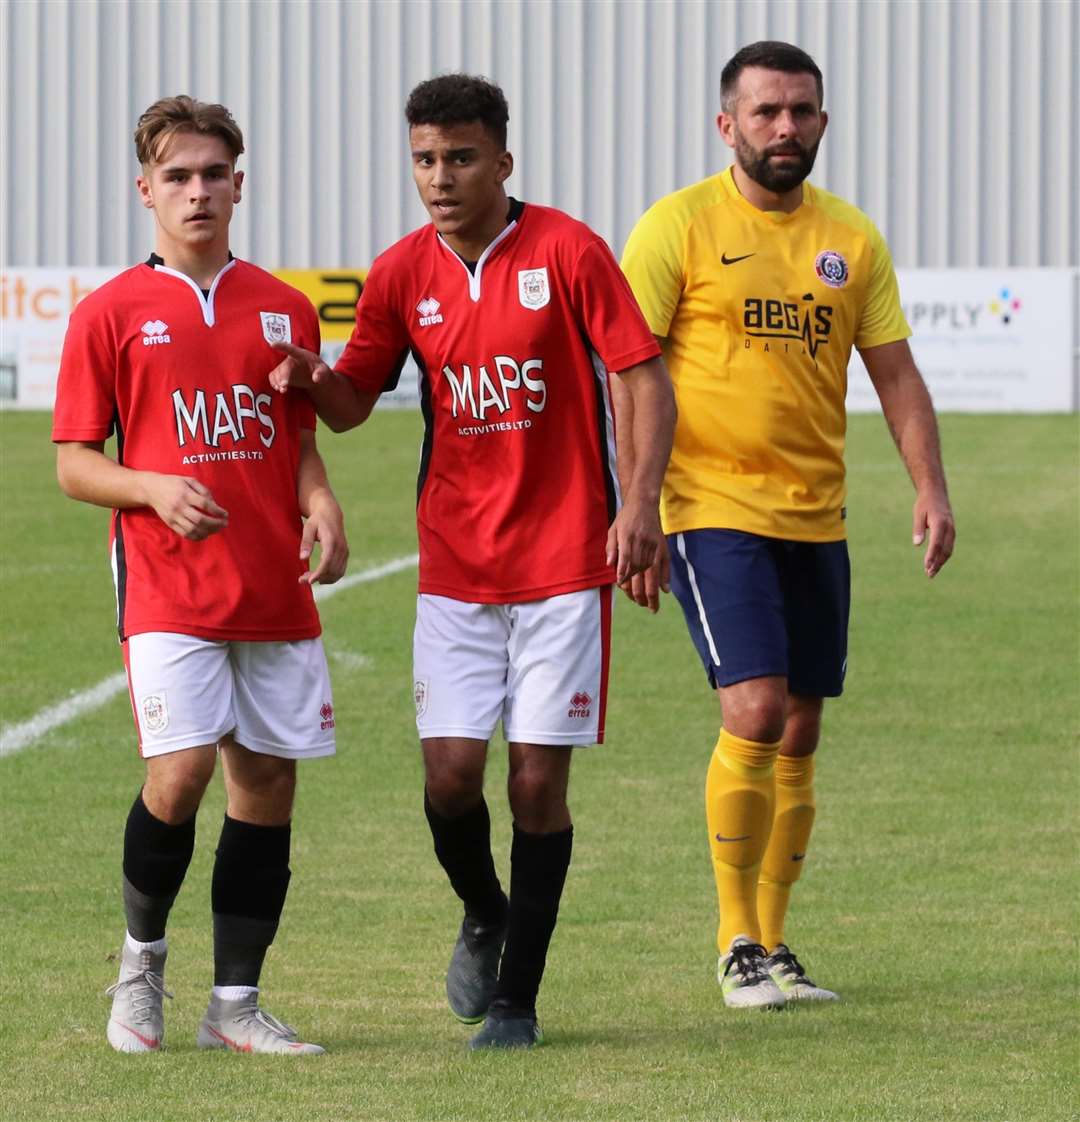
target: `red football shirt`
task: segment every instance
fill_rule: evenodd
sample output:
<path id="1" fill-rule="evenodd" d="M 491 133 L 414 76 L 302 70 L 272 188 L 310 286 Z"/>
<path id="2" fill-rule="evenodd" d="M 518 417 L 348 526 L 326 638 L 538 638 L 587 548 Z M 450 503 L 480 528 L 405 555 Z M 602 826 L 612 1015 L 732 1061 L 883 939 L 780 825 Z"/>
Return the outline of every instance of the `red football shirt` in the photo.
<path id="1" fill-rule="evenodd" d="M 605 559 L 606 535 L 619 503 L 608 375 L 659 355 L 659 349 L 607 244 L 584 225 L 551 208 L 514 203 L 509 223 L 470 270 L 429 225 L 403 238 L 374 261 L 358 303 L 356 328 L 335 369 L 369 392 L 390 388 L 410 350 L 418 365 L 425 432 L 418 483 L 419 591 L 473 602 L 496 603 L 530 601 L 612 582 L 615 574 Z"/>
<path id="2" fill-rule="evenodd" d="M 250 263 L 232 259 L 216 278 L 207 296 L 184 274 L 148 263 L 129 269 L 91 294 L 75 308 L 67 331 L 59 375 L 52 437 L 54 441 L 103 441 L 116 429 L 118 462 L 135 469 L 193 477 L 203 483 L 229 515 L 229 526 L 201 541 L 188 541 L 169 529 L 149 507 L 113 512 L 111 535 L 120 637 L 151 631 L 175 632 L 212 639 L 291 640 L 318 636 L 321 628 L 310 588 L 297 580 L 306 567 L 298 558 L 302 524 L 297 495 L 300 428 L 314 428 L 314 413 L 305 393 L 281 395 L 269 389 L 268 374 L 281 359 L 268 340 L 285 339 L 316 352 L 319 348 L 318 319 L 308 300 L 298 292 Z"/>

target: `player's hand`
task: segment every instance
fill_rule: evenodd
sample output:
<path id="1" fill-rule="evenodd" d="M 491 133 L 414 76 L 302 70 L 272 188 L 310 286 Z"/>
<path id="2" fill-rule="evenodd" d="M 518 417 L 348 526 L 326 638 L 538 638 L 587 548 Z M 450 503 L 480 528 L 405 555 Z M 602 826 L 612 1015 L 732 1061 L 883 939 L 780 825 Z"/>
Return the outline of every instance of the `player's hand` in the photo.
<path id="1" fill-rule="evenodd" d="M 148 504 L 168 527 L 187 540 L 200 541 L 228 526 L 228 513 L 215 502 L 208 488 L 195 478 L 152 473 L 148 473 L 145 482 L 148 493 Z"/>
<path id="2" fill-rule="evenodd" d="M 927 546 L 924 558 L 924 569 L 928 578 L 933 578 L 949 559 L 953 552 L 956 534 L 954 517 L 946 495 L 938 492 L 917 495 L 913 511 L 913 545 L 920 546 L 927 540 Z"/>
<path id="3" fill-rule="evenodd" d="M 332 371 L 318 354 L 296 346 L 290 343 L 280 342 L 271 346 L 286 357 L 270 372 L 269 379 L 271 387 L 280 393 L 285 393 L 290 387 L 308 389 L 332 377 Z"/>
<path id="4" fill-rule="evenodd" d="M 660 525 L 658 509 L 655 503 L 644 503 L 634 498 L 628 498 L 609 528 L 606 546 L 607 564 L 616 566 L 616 583 L 621 585 L 630 578 L 645 571 L 653 562 L 664 540 Z"/>
<path id="5" fill-rule="evenodd" d="M 670 593 L 670 560 L 666 541 L 662 539 L 652 564 L 642 573 L 638 573 L 618 585 L 629 599 L 655 614 L 660 609 L 660 592 Z"/>
<path id="6" fill-rule="evenodd" d="M 299 554 L 301 561 L 306 561 L 311 557 L 316 541 L 320 547 L 319 561 L 316 567 L 302 574 L 298 581 L 312 585 L 316 583 L 331 584 L 339 580 L 345 573 L 349 554 L 344 528 L 344 517 L 341 508 L 333 498 L 327 497 L 312 505 L 311 511 L 304 524 Z"/>

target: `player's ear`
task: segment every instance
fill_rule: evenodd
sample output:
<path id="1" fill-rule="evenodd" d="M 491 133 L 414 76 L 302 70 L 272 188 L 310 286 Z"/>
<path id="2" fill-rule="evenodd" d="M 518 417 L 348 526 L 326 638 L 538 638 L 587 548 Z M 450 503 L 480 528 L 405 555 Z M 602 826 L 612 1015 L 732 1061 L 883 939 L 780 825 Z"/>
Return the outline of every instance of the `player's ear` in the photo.
<path id="1" fill-rule="evenodd" d="M 234 204 L 241 202 L 242 185 L 244 178 L 244 171 L 234 171 L 233 175 L 234 185 L 234 191 L 233 200 Z"/>
<path id="2" fill-rule="evenodd" d="M 822 110 L 820 113 L 820 120 L 821 122 L 819 136 L 819 140 L 824 133 L 829 119 L 827 111 Z"/>
<path id="3" fill-rule="evenodd" d="M 728 146 L 734 148 L 735 144 L 734 129 L 734 118 L 728 114 L 722 111 L 716 118 L 717 127 L 723 140 Z"/>
<path id="4" fill-rule="evenodd" d="M 513 171 L 514 162 L 512 154 L 508 151 L 504 151 L 498 158 L 497 175 L 497 182 L 502 183 L 509 178 Z"/>
<path id="5" fill-rule="evenodd" d="M 152 189 L 149 175 L 145 174 L 137 177 L 135 182 L 143 206 L 148 209 L 153 209 L 154 205 L 152 194 Z"/>

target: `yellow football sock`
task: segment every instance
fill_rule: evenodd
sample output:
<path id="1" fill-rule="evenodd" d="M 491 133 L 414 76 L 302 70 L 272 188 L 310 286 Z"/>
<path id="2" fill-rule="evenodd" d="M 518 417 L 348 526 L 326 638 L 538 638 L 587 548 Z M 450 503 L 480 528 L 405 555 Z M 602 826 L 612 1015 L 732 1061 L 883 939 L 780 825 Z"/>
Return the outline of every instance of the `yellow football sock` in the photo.
<path id="1" fill-rule="evenodd" d="M 706 785 L 706 810 L 712 860 L 719 902 L 720 920 L 717 939 L 719 952 L 725 954 L 734 936 L 743 934 L 758 942 L 760 935 L 757 908 L 757 883 L 772 824 L 774 804 L 774 763 L 781 743 L 760 743 L 739 738 L 722 728 L 708 770 Z"/>
<path id="2" fill-rule="evenodd" d="M 816 807 L 813 788 L 814 756 L 792 757 L 780 755 L 775 762 L 775 812 L 772 831 L 762 864 L 757 894 L 757 905 L 761 926 L 762 944 L 770 951 L 784 941 L 784 924 L 792 886 L 800 876 L 815 816 Z"/>

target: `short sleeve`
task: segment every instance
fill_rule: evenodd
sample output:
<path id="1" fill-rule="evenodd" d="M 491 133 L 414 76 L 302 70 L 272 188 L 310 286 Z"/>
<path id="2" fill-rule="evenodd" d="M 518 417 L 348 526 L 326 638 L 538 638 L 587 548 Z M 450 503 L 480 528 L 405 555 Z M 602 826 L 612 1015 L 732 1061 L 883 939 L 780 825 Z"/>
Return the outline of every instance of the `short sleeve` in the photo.
<path id="1" fill-rule="evenodd" d="M 385 262 L 376 259 L 365 282 L 357 307 L 355 328 L 335 367 L 336 372 L 348 378 L 360 389 L 367 392 L 381 393 L 394 388 L 410 346 L 408 334 L 394 305 L 389 289 L 390 269 Z"/>
<path id="2" fill-rule="evenodd" d="M 658 204 L 648 210 L 639 220 L 632 231 L 624 249 L 621 265 L 648 325 L 654 336 L 667 336 L 682 294 L 684 282 L 684 227 L 668 207 Z"/>
<path id="3" fill-rule="evenodd" d="M 912 335 L 901 306 L 897 281 L 890 252 L 884 239 L 876 227 L 872 227 L 870 235 L 871 247 L 871 262 L 867 296 L 856 332 L 854 343 L 859 350 L 898 341 Z"/>
<path id="4" fill-rule="evenodd" d="M 298 319 L 301 327 L 300 335 L 294 340 L 295 344 L 314 353 L 319 353 L 321 349 L 321 334 L 317 312 L 309 300 L 300 293 L 301 300 Z M 301 428 L 313 430 L 317 427 L 315 407 L 308 393 L 298 392 L 289 396 L 297 413 Z"/>
<path id="5" fill-rule="evenodd" d="M 594 348 L 609 371 L 620 372 L 658 355 L 660 350 L 639 309 L 629 285 L 610 250 L 600 238 L 594 238 L 586 244 L 575 265 L 571 283 L 571 299 L 575 314 Z"/>
<path id="6" fill-rule="evenodd" d="M 59 371 L 53 419 L 52 440 L 56 442 L 77 441 L 95 442 L 105 440 L 112 434 L 116 409 L 116 351 L 106 325 L 80 305 L 72 314 L 65 337 Z"/>

